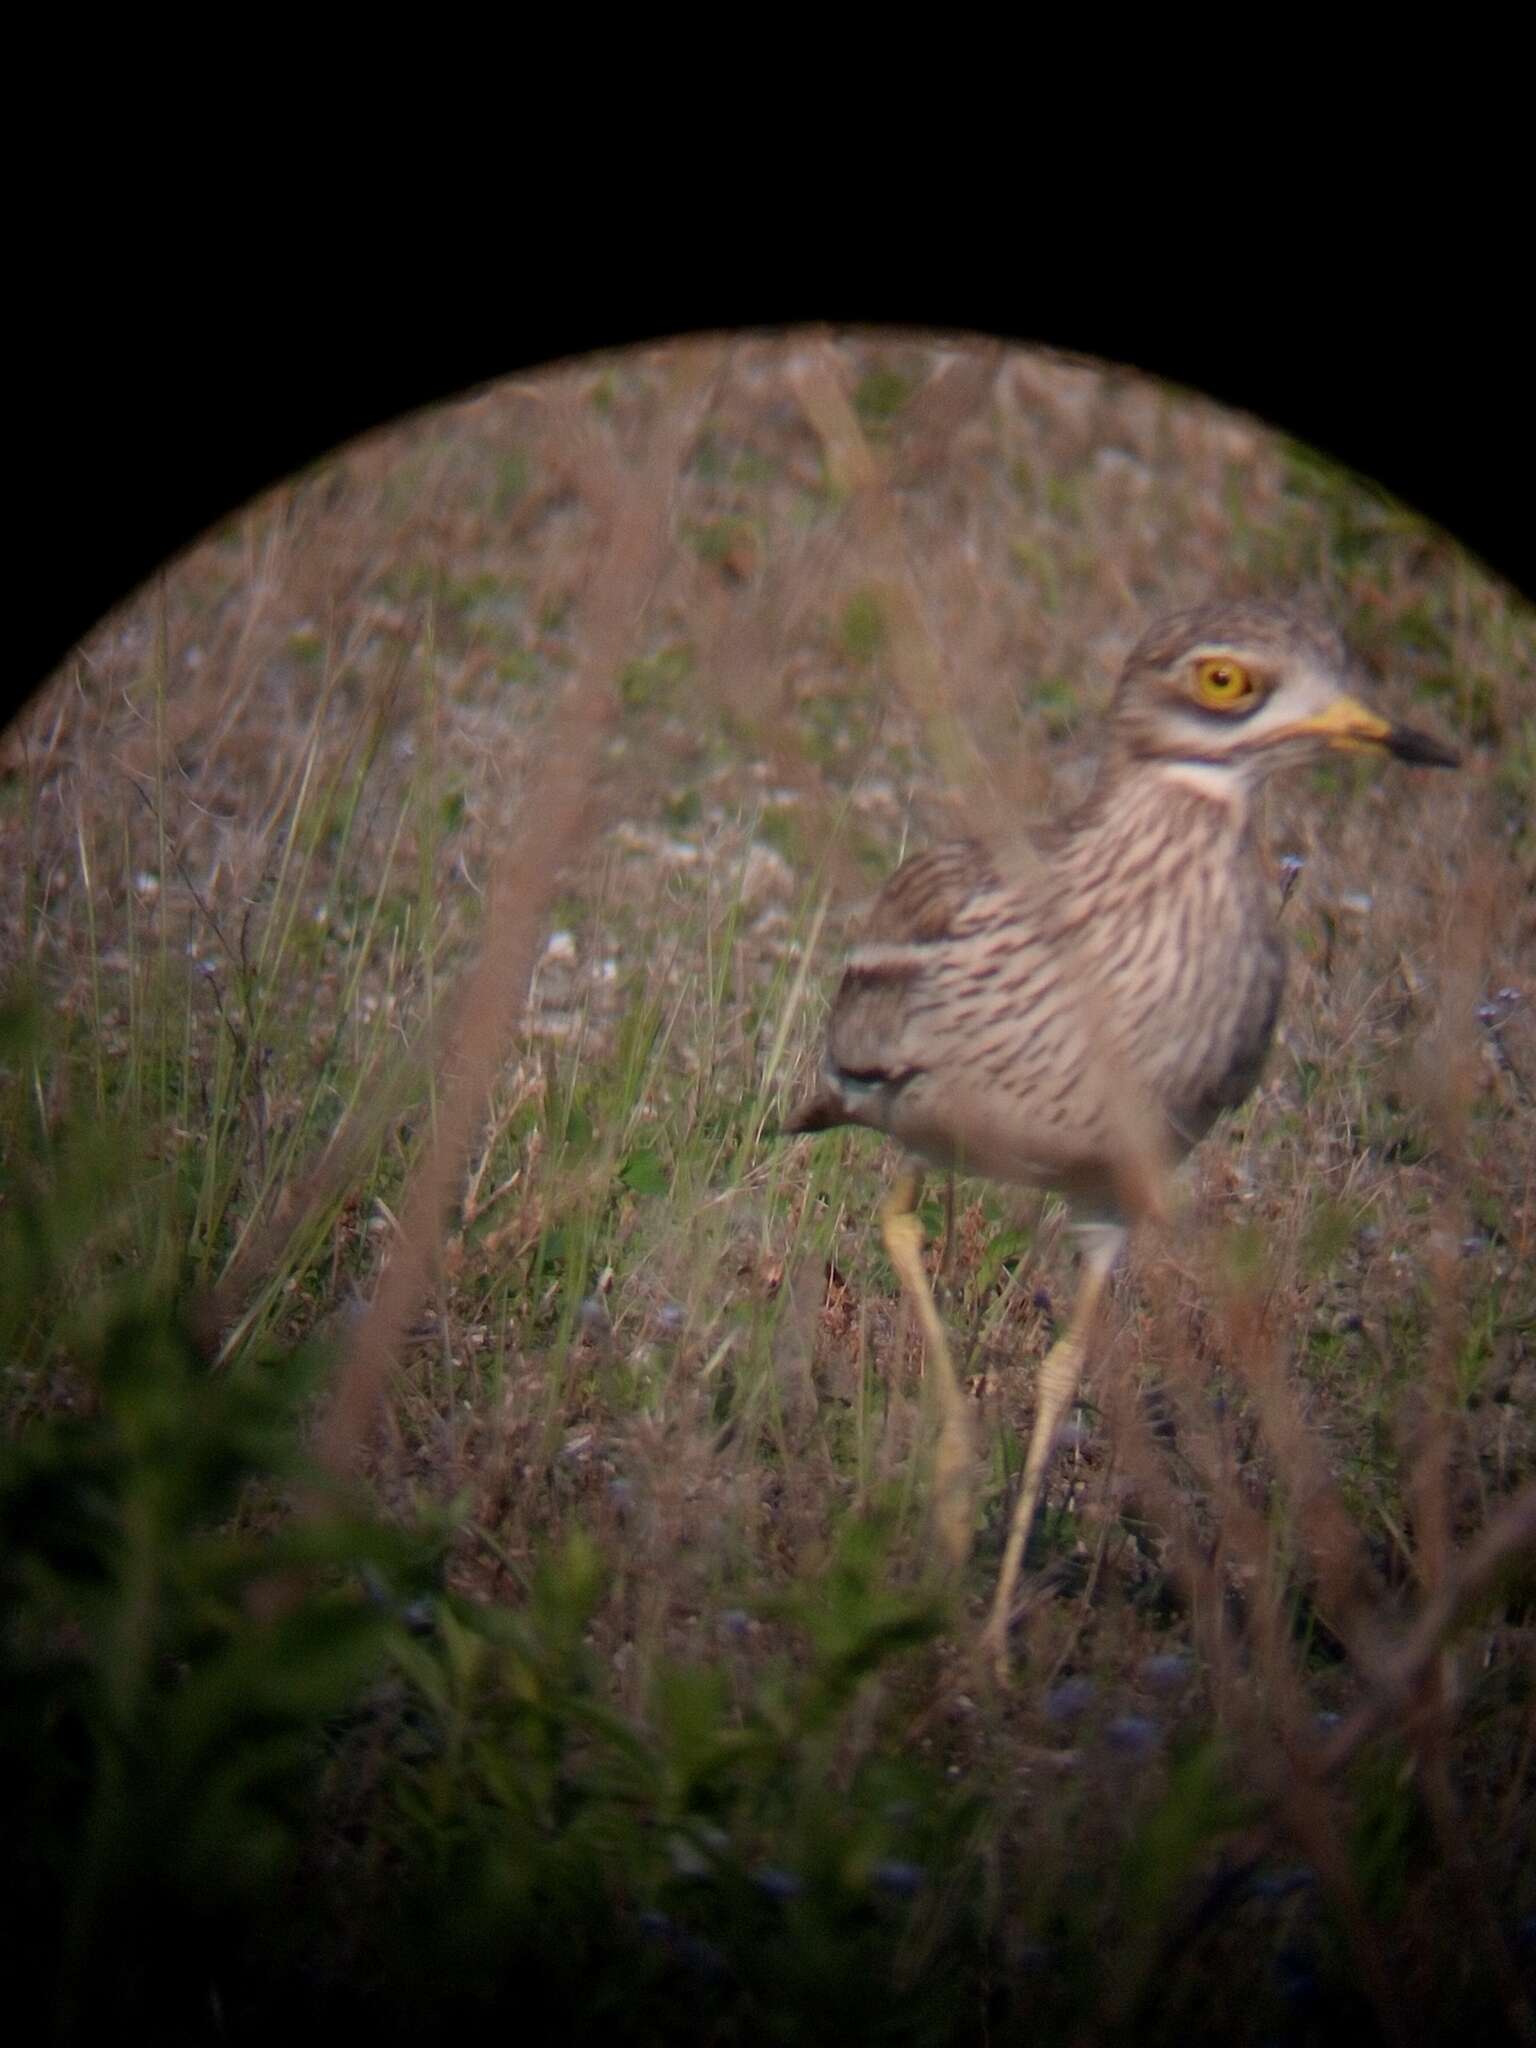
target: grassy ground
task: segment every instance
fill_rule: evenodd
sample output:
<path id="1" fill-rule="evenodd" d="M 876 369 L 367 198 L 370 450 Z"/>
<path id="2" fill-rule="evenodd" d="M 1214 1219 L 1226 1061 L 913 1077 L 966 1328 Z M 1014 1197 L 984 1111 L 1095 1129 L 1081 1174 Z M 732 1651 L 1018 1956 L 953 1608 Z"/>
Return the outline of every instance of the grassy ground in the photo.
<path id="1" fill-rule="evenodd" d="M 694 345 L 501 386 L 340 453 L 215 532 L 98 631 L 7 737 L 1 784 L 7 1385 L 13 1536 L 50 1531 L 11 1577 L 21 1701 L 54 1745 L 14 1910 L 67 1926 L 62 2011 L 83 2028 L 91 1996 L 180 1998 L 188 2031 L 250 2032 L 301 1993 L 337 2013 L 488 2012 L 545 1995 L 608 2037 L 1002 2039 L 1419 2039 L 1455 2014 L 1528 2029 L 1535 1932 L 1531 1562 L 1477 1550 L 1536 1474 L 1536 634 L 1530 616 L 1437 534 L 1259 427 L 1127 375 L 982 346 L 795 337 Z M 1283 1026 L 1263 1087 L 1190 1162 L 1187 1212 L 1120 1279 L 1036 1539 L 1015 1686 L 993 1691 L 971 1655 L 1070 1254 L 1054 1205 L 961 1182 L 945 1257 L 945 1311 L 976 1377 L 984 1463 L 974 1563 L 958 1591 L 931 1575 L 921 1360 L 871 1220 L 892 1160 L 869 1136 L 773 1137 L 805 1074 L 840 944 L 897 858 L 963 820 L 998 832 L 1079 792 L 1117 662 L 1152 614 L 1221 590 L 1296 596 L 1332 613 L 1380 676 L 1379 702 L 1465 745 L 1457 778 L 1335 764 L 1274 790 L 1266 820 L 1294 961 Z M 203 1911 L 221 1930 L 196 1963 L 162 1929 Z M 344 1398 L 306 1466 L 294 1423 Z M 326 1508 L 345 1468 L 367 1492 Z"/>

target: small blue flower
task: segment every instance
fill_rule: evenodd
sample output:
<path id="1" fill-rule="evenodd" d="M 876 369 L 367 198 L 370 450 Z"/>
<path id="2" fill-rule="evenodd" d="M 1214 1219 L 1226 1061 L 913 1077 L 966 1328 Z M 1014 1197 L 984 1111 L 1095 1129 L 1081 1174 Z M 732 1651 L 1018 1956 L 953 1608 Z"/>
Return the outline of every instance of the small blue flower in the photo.
<path id="1" fill-rule="evenodd" d="M 1143 1658 L 1137 1668 L 1137 1680 L 1149 1689 L 1165 1694 L 1179 1691 L 1189 1683 L 1193 1670 L 1193 1661 L 1187 1653 L 1157 1653 Z"/>
<path id="2" fill-rule="evenodd" d="M 1279 1900 L 1302 1890 L 1310 1889 L 1316 1885 L 1316 1874 L 1307 1865 L 1266 1872 L 1255 1873 L 1249 1881 L 1248 1889 L 1254 1896 L 1269 1900 Z"/>
<path id="3" fill-rule="evenodd" d="M 1127 1714 L 1115 1717 L 1105 1727 L 1105 1737 L 1110 1747 L 1124 1754 L 1142 1756 L 1151 1754 L 1157 1748 L 1160 1738 L 1158 1723 L 1145 1716 Z"/>
<path id="4" fill-rule="evenodd" d="M 1067 1722 L 1077 1719 L 1092 1705 L 1096 1691 L 1095 1682 L 1085 1677 L 1071 1677 L 1061 1681 L 1050 1689 L 1045 1698 L 1044 1706 L 1047 1717 L 1055 1722 Z"/>

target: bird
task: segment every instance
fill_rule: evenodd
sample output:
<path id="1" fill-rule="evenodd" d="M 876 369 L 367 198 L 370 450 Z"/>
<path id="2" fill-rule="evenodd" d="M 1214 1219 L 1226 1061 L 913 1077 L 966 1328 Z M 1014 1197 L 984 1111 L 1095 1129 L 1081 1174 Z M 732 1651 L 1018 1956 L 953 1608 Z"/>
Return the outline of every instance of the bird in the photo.
<path id="1" fill-rule="evenodd" d="M 1064 1198 L 1080 1255 L 1080 1278 L 1068 1324 L 1038 1369 L 1036 1413 L 982 1645 L 1005 1682 L 1015 1589 L 1059 1424 L 1076 1390 L 1105 1288 L 1135 1223 L 1165 1215 L 1168 1176 L 1226 1110 L 1240 1104 L 1257 1084 L 1274 1034 L 1286 973 L 1278 907 L 1256 833 L 1255 797 L 1272 774 L 1338 748 L 1452 769 L 1460 756 L 1437 738 L 1374 712 L 1360 696 L 1362 670 L 1331 623 L 1295 605 L 1245 598 L 1180 609 L 1156 620 L 1129 652 L 1104 718 L 1102 751 L 1086 798 L 1063 818 L 990 845 L 975 837 L 946 841 L 903 861 L 878 894 L 831 1005 L 815 1089 L 783 1125 L 790 1134 L 862 1125 L 898 1141 L 903 1158 L 878 1215 L 886 1251 L 919 1321 L 940 1410 L 931 1509 L 940 1552 L 956 1570 L 968 1559 L 974 1522 L 970 1414 L 924 1268 L 918 1206 L 927 1167 L 1051 1191 Z"/>

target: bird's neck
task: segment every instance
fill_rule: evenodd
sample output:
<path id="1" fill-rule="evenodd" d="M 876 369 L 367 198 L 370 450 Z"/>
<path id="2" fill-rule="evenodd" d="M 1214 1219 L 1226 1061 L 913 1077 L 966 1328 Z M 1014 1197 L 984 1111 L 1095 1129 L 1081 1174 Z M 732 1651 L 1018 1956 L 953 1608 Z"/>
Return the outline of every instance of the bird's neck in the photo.
<path id="1" fill-rule="evenodd" d="M 1247 820 L 1251 792 L 1246 777 L 1234 766 L 1203 761 L 1169 759 L 1146 763 L 1140 772 L 1150 781 L 1169 791 L 1192 791 L 1208 801 L 1225 805 L 1232 813 L 1235 821 Z"/>
<path id="2" fill-rule="evenodd" d="M 1169 757 L 1107 759 L 1081 808 L 1071 822 L 1073 828 L 1113 834 L 1136 819 L 1156 814 L 1161 805 L 1183 810 L 1195 799 L 1194 811 L 1208 833 L 1226 831 L 1240 839 L 1250 828 L 1253 791 L 1251 782 L 1240 765 Z"/>

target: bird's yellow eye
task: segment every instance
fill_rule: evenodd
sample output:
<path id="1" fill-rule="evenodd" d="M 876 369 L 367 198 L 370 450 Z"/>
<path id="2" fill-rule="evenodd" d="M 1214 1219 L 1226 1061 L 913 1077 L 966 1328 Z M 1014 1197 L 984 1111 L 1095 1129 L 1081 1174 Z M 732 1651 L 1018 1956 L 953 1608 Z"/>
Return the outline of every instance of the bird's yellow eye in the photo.
<path id="1" fill-rule="evenodd" d="M 1203 659 L 1198 665 L 1196 673 L 1197 694 L 1203 704 L 1216 708 L 1225 708 L 1239 705 L 1254 695 L 1256 684 L 1248 669 L 1241 662 L 1229 657 L 1221 656 Z"/>

